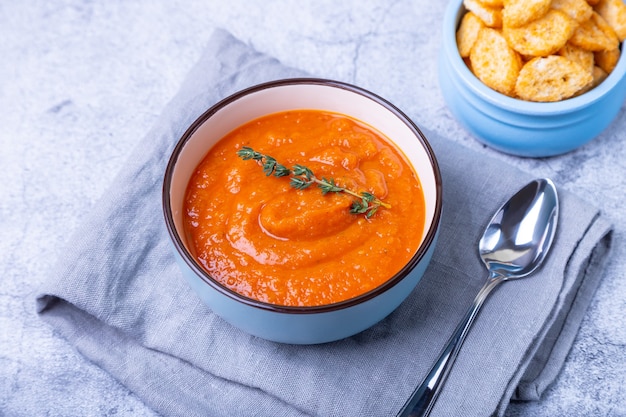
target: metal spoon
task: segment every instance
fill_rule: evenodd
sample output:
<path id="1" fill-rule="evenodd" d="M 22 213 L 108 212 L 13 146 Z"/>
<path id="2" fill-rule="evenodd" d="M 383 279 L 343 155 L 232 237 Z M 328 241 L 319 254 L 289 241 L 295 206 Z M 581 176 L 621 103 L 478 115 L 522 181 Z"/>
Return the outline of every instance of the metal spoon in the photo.
<path id="1" fill-rule="evenodd" d="M 470 308 L 441 353 L 438 359 L 422 383 L 414 392 L 398 415 L 411 417 L 428 416 L 437 398 L 472 324 L 488 295 L 501 283 L 508 280 L 524 277 L 532 273 L 542 262 L 549 250 L 556 230 L 559 207 L 557 192 L 553 182 L 548 179 L 537 179 L 526 185 L 498 210 L 489 223 L 479 242 L 479 255 L 489 271 L 489 278 L 479 292 Z"/>

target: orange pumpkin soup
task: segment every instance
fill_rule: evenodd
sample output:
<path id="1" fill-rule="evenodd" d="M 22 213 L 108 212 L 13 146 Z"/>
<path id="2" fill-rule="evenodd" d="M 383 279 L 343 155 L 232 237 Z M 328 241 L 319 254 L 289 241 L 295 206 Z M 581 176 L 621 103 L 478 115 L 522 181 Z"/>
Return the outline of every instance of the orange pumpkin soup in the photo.
<path id="1" fill-rule="evenodd" d="M 338 114 L 314 110 L 297 110 L 268 115 L 241 126 L 224 137 L 209 151 L 190 179 L 185 200 L 185 227 L 196 257 L 210 275 L 225 286 L 245 296 L 275 305 L 298 306 L 326 305 L 346 300 L 370 291 L 388 280 L 403 267 L 416 251 L 421 240 L 425 219 L 425 201 L 419 178 L 402 153 L 377 131 L 354 119 Z M 315 185 L 301 190 L 293 188 L 286 177 L 266 176 L 258 161 L 241 159 L 236 153 L 245 146 L 272 157 L 285 166 L 305 165 L 319 178 L 333 178 L 338 185 L 360 192 L 370 192 L 392 207 L 380 207 L 371 218 L 349 212 L 354 198 L 344 193 L 322 193 Z"/>

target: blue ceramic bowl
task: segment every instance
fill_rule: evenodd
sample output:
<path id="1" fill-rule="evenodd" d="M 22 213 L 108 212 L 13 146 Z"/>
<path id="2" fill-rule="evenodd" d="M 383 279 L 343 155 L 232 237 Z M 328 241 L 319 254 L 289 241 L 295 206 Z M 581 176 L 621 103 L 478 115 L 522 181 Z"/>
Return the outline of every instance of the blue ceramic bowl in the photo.
<path id="1" fill-rule="evenodd" d="M 442 45 L 439 57 L 439 81 L 443 96 L 451 112 L 461 124 L 479 140 L 497 150 L 514 155 L 528 157 L 544 157 L 567 153 L 587 143 L 600 134 L 615 118 L 624 102 L 626 95 L 626 54 L 622 54 L 616 67 L 603 83 L 582 95 L 558 102 L 548 103 L 529 102 L 508 97 L 487 87 L 470 71 L 458 53 L 456 38 L 456 31 L 462 17 L 466 11 L 462 0 L 450 0 L 444 15 Z"/>
<path id="2" fill-rule="evenodd" d="M 328 342 L 348 337 L 369 328 L 395 310 L 418 284 L 433 254 L 437 237 L 442 208 L 441 176 L 435 156 L 427 140 L 417 127 L 399 110 L 383 99 L 365 90 L 339 82 L 315 79 L 289 79 L 259 85 L 234 94 L 209 109 L 192 124 L 175 147 L 165 173 L 163 189 L 163 205 L 165 221 L 173 246 L 173 251 L 185 278 L 202 300 L 218 315 L 235 326 L 253 335 L 273 341 L 297 344 L 312 344 Z M 292 307 L 269 304 L 243 296 L 223 286 L 205 271 L 192 254 L 184 232 L 182 215 L 185 191 L 191 175 L 211 147 L 226 134 L 246 122 L 268 114 L 295 109 L 319 109 L 349 115 L 375 128 L 394 141 L 413 165 L 421 181 L 426 201 L 426 226 L 421 231 L 423 238 L 421 245 L 403 269 L 379 287 L 365 294 L 339 303 L 312 307 Z"/>

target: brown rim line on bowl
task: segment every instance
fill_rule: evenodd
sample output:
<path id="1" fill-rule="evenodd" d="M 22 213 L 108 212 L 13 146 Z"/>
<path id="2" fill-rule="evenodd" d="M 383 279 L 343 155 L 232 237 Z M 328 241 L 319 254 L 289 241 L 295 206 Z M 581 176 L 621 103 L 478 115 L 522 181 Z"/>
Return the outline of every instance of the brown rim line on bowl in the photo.
<path id="1" fill-rule="evenodd" d="M 214 105 L 203 114 L 189 127 L 175 147 L 165 173 L 163 188 L 163 205 L 165 221 L 174 249 L 174 254 L 186 279 L 203 301 L 217 314 L 232 324 L 251 334 L 271 340 L 289 343 L 320 343 L 344 338 L 368 328 L 392 312 L 408 295 L 418 283 L 432 255 L 437 237 L 442 208 L 441 177 L 435 155 L 427 140 L 417 126 L 397 108 L 382 98 L 361 88 L 337 81 L 311 78 L 298 78 L 281 80 L 260 84 L 238 92 Z M 346 115 L 373 127 L 395 143 L 414 167 L 421 181 L 426 201 L 426 224 L 422 233 L 422 243 L 406 265 L 388 281 L 371 291 L 338 303 L 306 307 L 276 305 L 243 296 L 212 279 L 195 258 L 183 232 L 182 210 L 185 189 L 194 169 L 214 144 L 231 131 L 249 121 L 268 114 L 297 109 L 317 109 Z"/>

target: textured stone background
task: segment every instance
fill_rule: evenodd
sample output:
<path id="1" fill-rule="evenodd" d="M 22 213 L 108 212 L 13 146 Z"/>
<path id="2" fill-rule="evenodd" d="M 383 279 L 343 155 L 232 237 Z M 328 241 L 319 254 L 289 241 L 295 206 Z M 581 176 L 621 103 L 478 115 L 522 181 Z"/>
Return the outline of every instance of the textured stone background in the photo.
<path id="1" fill-rule="evenodd" d="M 626 416 L 626 242 L 626 206 L 623 198 L 626 180 L 626 120 L 623 107 L 616 122 L 596 140 L 569 155 L 545 159 L 522 159 L 500 154 L 480 145 L 455 122 L 442 100 L 436 76 L 436 57 L 445 2 L 431 1 L 262 1 L 150 1 L 31 0 L 0 3 L 0 384 L 0 416 L 154 416 L 141 401 L 106 373 L 85 360 L 35 316 L 34 296 L 73 230 L 106 189 L 130 151 L 151 126 L 201 52 L 214 28 L 221 27 L 258 49 L 317 76 L 347 81 L 369 89 L 394 102 L 420 125 L 436 131 L 464 145 L 543 176 L 595 203 L 613 218 L 616 226 L 614 255 L 560 377 L 540 402 L 512 404 L 508 416 Z"/>

